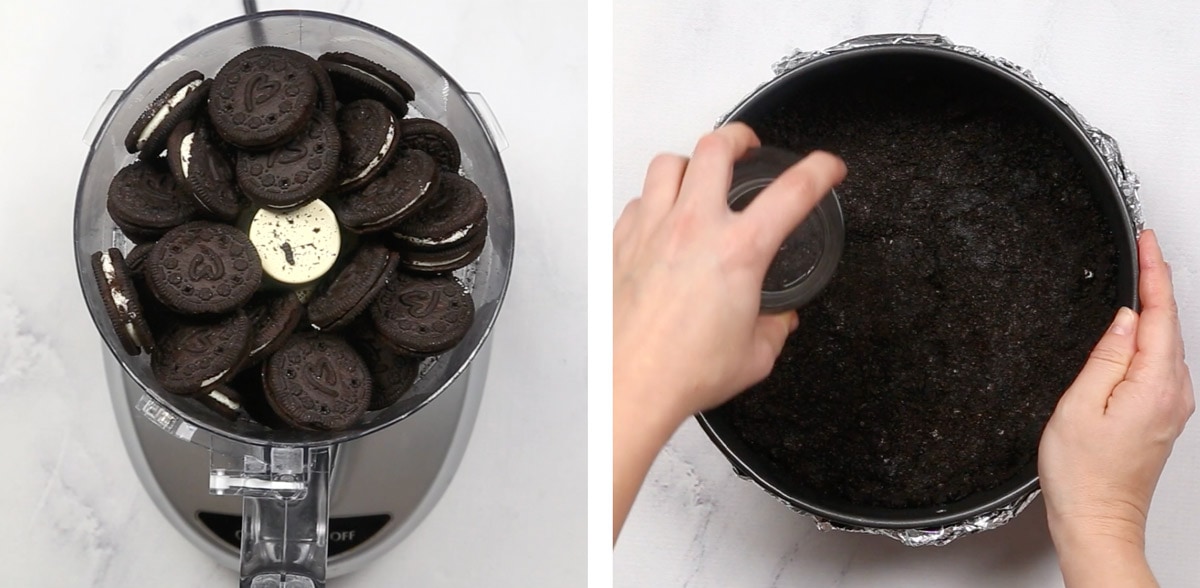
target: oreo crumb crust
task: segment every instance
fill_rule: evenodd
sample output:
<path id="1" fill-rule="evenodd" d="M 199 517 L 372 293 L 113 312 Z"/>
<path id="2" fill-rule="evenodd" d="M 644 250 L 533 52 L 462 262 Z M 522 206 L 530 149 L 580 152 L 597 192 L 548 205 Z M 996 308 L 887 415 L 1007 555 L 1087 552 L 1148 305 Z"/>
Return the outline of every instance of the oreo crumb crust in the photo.
<path id="1" fill-rule="evenodd" d="M 1115 239 L 1072 151 L 1027 108 L 967 79 L 934 75 L 919 68 L 891 71 L 873 70 L 814 87 L 761 120 L 749 121 L 763 142 L 801 154 L 819 148 L 839 154 L 854 171 L 837 190 L 846 219 L 846 247 L 835 278 L 820 297 L 799 311 L 803 328 L 789 338 L 770 376 L 720 409 L 749 447 L 768 460 L 794 484 L 832 499 L 885 508 L 915 508 L 947 503 L 1000 486 L 1034 461 L 1043 427 L 1117 309 Z"/>

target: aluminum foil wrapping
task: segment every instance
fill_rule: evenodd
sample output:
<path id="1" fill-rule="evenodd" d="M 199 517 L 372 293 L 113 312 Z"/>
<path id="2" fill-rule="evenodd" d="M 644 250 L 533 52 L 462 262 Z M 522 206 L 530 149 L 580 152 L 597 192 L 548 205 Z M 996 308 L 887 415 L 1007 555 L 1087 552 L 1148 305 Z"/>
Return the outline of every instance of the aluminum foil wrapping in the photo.
<path id="1" fill-rule="evenodd" d="M 1144 225 L 1144 216 L 1138 192 L 1139 180 L 1135 173 L 1126 166 L 1116 141 L 1109 135 L 1089 123 L 1078 111 L 1047 89 L 1026 69 L 1003 58 L 989 55 L 975 48 L 956 44 L 944 36 L 932 34 L 881 34 L 856 37 L 825 49 L 810 51 L 797 50 L 774 64 L 773 70 L 777 78 L 801 66 L 836 54 L 868 47 L 891 45 L 919 45 L 957 52 L 991 64 L 1017 76 L 1041 93 L 1083 131 L 1099 154 L 1120 192 L 1132 224 L 1139 234 Z M 1006 506 L 950 526 L 921 529 L 889 529 L 852 526 L 833 522 L 796 508 L 791 502 L 781 497 L 775 496 L 793 511 L 813 518 L 819 530 L 872 534 L 886 536 L 911 547 L 942 546 L 964 536 L 997 528 L 1011 521 L 1036 499 L 1041 490 L 1035 489 Z M 718 126 L 726 122 L 736 108 L 718 119 Z M 762 84 L 748 95 L 747 100 L 772 81 Z M 743 480 L 750 478 L 734 470 Z"/>
<path id="2" fill-rule="evenodd" d="M 934 546 L 943 546 L 961 537 L 980 532 L 995 529 L 1010 522 L 1035 500 L 1040 493 L 1040 488 L 1023 496 L 1014 503 L 988 513 L 980 515 L 954 525 L 929 529 L 884 529 L 847 526 L 825 520 L 819 517 L 814 517 L 818 529 L 825 531 L 835 530 L 855 533 L 872 534 L 889 537 L 911 547 Z"/>

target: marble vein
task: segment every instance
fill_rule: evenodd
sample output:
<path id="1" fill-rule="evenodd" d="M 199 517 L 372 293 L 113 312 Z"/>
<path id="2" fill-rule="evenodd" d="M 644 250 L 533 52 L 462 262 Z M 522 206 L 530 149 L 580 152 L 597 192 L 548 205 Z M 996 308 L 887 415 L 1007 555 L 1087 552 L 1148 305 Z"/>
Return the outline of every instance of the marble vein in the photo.
<path id="1" fill-rule="evenodd" d="M 38 522 L 38 518 L 54 486 L 60 484 L 60 474 L 64 458 L 67 450 L 69 438 L 69 434 L 64 434 L 58 450 L 54 465 L 51 470 L 48 478 L 44 484 L 36 504 L 31 514 L 27 529 L 32 527 Z"/>

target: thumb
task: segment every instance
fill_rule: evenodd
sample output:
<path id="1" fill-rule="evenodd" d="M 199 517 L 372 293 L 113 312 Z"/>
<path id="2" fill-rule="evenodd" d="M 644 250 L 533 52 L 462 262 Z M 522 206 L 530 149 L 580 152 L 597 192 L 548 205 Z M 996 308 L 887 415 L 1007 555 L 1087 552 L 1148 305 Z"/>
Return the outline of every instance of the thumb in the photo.
<path id="1" fill-rule="evenodd" d="M 1137 349 L 1137 328 L 1139 316 L 1129 308 L 1122 307 L 1118 312 L 1113 322 L 1092 351 L 1087 361 L 1074 382 L 1063 395 L 1061 402 L 1077 404 L 1089 411 L 1093 410 L 1103 412 L 1114 389 L 1124 380 Z"/>
<path id="2" fill-rule="evenodd" d="M 775 361 L 782 351 L 788 335 L 796 329 L 799 323 L 799 319 L 795 311 L 783 313 L 757 316 L 754 335 L 754 355 L 752 361 L 752 384 L 764 379 L 771 372 Z"/>

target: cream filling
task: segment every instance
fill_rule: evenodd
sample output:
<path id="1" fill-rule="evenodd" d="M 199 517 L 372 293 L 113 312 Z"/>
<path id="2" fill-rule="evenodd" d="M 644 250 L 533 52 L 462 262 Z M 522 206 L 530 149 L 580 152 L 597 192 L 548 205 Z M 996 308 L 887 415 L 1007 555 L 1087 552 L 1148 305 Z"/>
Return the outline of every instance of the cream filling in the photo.
<path id="1" fill-rule="evenodd" d="M 124 327 L 126 332 L 130 338 L 138 347 L 145 348 L 147 347 L 138 334 L 136 330 L 132 325 L 133 324 L 127 322 Z"/>
<path id="2" fill-rule="evenodd" d="M 123 314 L 128 312 L 129 302 L 128 298 L 118 289 L 113 288 L 111 292 L 114 304 Z"/>
<path id="3" fill-rule="evenodd" d="M 230 370 L 227 369 L 214 376 L 202 381 L 201 384 L 201 388 L 203 388 L 214 384 L 221 380 Z"/>
<path id="4" fill-rule="evenodd" d="M 372 171 L 379 166 L 388 152 L 394 140 L 395 132 L 394 118 L 393 121 L 389 126 L 384 144 L 375 157 L 362 172 L 351 178 L 345 179 L 340 183 L 343 185 L 357 181 L 365 177 Z"/>
<path id="5" fill-rule="evenodd" d="M 455 258 L 436 262 L 420 261 L 409 261 L 408 264 L 414 267 L 426 268 L 439 267 L 448 264 L 458 262 L 467 257 L 473 252 L 469 250 Z"/>
<path id="6" fill-rule="evenodd" d="M 217 390 L 213 390 L 208 393 L 208 397 L 220 404 L 232 410 L 236 411 L 240 409 L 240 405 L 224 394 Z"/>
<path id="7" fill-rule="evenodd" d="M 420 201 L 420 197 L 419 197 L 409 202 L 407 206 L 405 206 L 375 223 L 364 225 L 369 228 L 388 224 L 393 220 L 404 213 L 413 206 L 413 204 Z M 428 190 L 432 182 L 427 182 L 422 189 L 421 194 L 424 195 Z"/>
<path id="8" fill-rule="evenodd" d="M 449 244 L 459 240 L 466 236 L 474 226 L 474 224 L 468 224 L 463 228 L 442 239 L 435 239 L 415 237 L 398 233 L 396 236 L 411 243 L 422 245 L 433 246 Z"/>
<path id="9" fill-rule="evenodd" d="M 189 93 L 200 85 L 203 80 L 196 80 L 189 83 L 179 90 L 158 110 L 147 124 L 139 136 L 136 146 L 140 151 L 150 136 L 165 119 L 169 112 L 180 103 Z"/>
<path id="10" fill-rule="evenodd" d="M 180 159 L 182 175 L 187 178 L 189 174 L 189 170 L 191 155 L 191 149 L 195 132 L 186 134 L 181 141 L 180 150 Z"/>
<path id="11" fill-rule="evenodd" d="M 249 351 L 247 355 L 252 355 L 256 354 L 269 345 L 272 342 L 269 340 L 261 345 Z"/>
<path id="12" fill-rule="evenodd" d="M 129 300 L 121 290 L 113 286 L 115 279 L 115 269 L 110 254 L 106 251 L 101 254 L 101 264 L 105 279 L 109 287 L 111 297 L 117 309 L 123 313 L 128 313 Z"/>
<path id="13" fill-rule="evenodd" d="M 118 288 L 112 286 L 115 280 L 115 269 L 109 252 L 102 252 L 101 257 L 102 269 L 106 282 L 109 286 L 111 297 L 116 308 L 126 318 L 123 327 L 129 338 L 133 342 L 139 347 L 148 347 L 141 338 L 128 317 L 130 303 L 129 298 Z"/>

